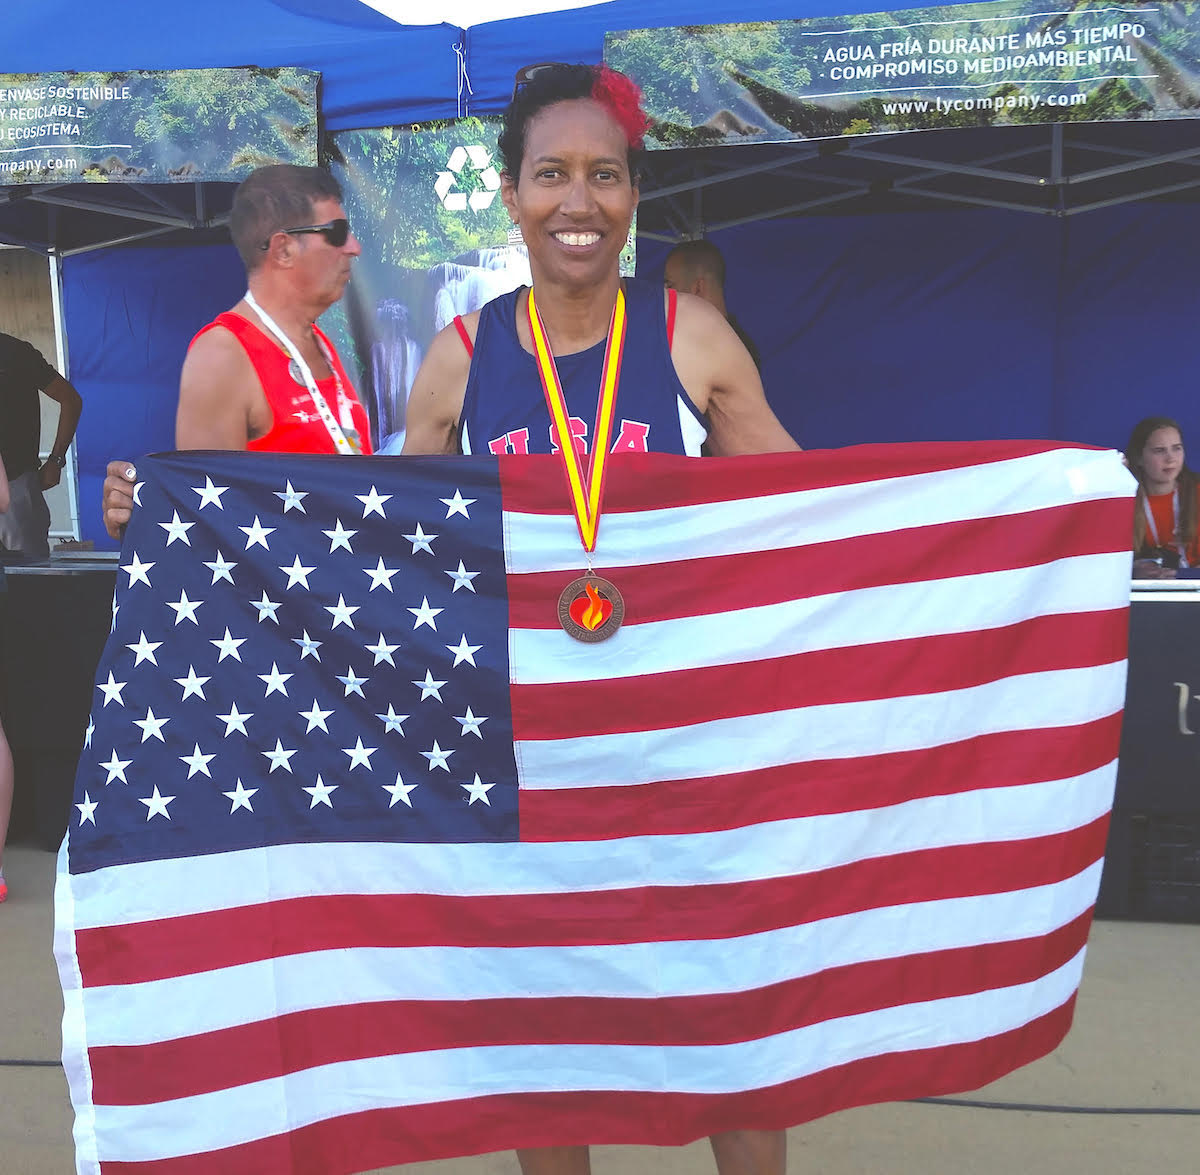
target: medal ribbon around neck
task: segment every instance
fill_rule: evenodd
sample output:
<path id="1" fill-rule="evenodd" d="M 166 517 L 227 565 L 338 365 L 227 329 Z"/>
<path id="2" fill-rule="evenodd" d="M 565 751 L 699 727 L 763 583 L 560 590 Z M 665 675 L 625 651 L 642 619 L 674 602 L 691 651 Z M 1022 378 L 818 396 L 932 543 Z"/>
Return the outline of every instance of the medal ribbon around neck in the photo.
<path id="1" fill-rule="evenodd" d="M 607 337 L 588 467 L 585 475 L 569 426 L 569 414 L 553 355 L 531 288 L 528 297 L 528 316 L 535 357 L 547 405 L 557 437 L 577 525 L 584 549 L 589 555 L 595 548 L 602 508 L 607 462 L 611 441 L 627 322 L 624 291 L 619 286 Z"/>

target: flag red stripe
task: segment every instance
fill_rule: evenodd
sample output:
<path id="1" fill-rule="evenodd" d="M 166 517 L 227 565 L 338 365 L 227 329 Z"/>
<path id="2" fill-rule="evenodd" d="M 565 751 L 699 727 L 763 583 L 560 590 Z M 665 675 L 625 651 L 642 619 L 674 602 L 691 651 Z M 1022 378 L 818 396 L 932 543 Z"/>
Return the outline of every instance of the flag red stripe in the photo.
<path id="1" fill-rule="evenodd" d="M 607 1144 L 682 1145 L 709 1134 L 733 1129 L 784 1129 L 853 1106 L 959 1092 L 977 1088 L 1055 1049 L 1070 1028 L 1075 1004 L 1074 995 L 1060 1007 L 1019 1028 L 976 1041 L 867 1058 L 765 1089 L 718 1095 L 593 1091 L 466 1098 L 423 1106 L 376 1110 L 342 1116 L 233 1148 L 159 1161 L 101 1163 L 102 1175 L 302 1175 L 344 1175 L 389 1164 L 402 1148 L 406 1163 L 497 1150 L 604 1139 Z"/>
<path id="2" fill-rule="evenodd" d="M 659 565 L 606 568 L 597 564 L 595 571 L 619 585 L 626 603 L 626 624 L 639 623 L 767 605 L 823 594 L 901 583 L 920 582 L 1047 563 L 1061 558 L 1111 552 L 1113 535 L 1129 531 L 1131 506 L 1125 499 L 1100 499 L 1021 514 L 953 522 L 779 550 L 755 551 L 705 558 L 702 569 L 685 565 L 668 576 Z M 510 575 L 508 581 L 511 628 L 550 629 L 557 627 L 557 602 L 562 589 L 579 574 L 578 570 Z M 691 587 L 702 581 L 703 592 Z"/>
<path id="3" fill-rule="evenodd" d="M 400 895 L 338 895 L 312 896 L 232 909 L 77 932 L 78 957 L 85 987 L 149 981 L 312 951 L 421 946 L 495 947 L 583 945 L 732 938 L 855 912 L 860 909 L 1008 891 L 1017 876 L 1024 887 L 1055 883 L 1077 874 L 1104 854 L 1108 815 L 1077 829 L 1032 839 L 926 849 L 860 861 L 798 876 L 706 886 L 642 887 L 580 893 L 488 896 Z"/>
<path id="4" fill-rule="evenodd" d="M 1109 664 L 1126 658 L 1128 608 L 1107 611 L 1043 616 L 996 628 L 813 651 L 786 656 L 601 681 L 514 685 L 511 691 L 514 739 L 551 740 L 650 730 L 665 730 L 763 712 L 955 691 L 1018 675 Z"/>
<path id="5" fill-rule="evenodd" d="M 187 1038 L 147 1045 L 92 1048 L 91 1059 L 94 1101 L 108 1105 L 150 1104 L 274 1078 L 313 1067 L 378 1056 L 457 1048 L 530 1044 L 654 1045 L 673 1046 L 717 1045 L 764 1038 L 827 1020 L 893 1007 L 898 990 L 908 1002 L 943 999 L 1032 982 L 1066 964 L 1085 945 L 1091 921 L 1090 911 L 1045 936 L 917 954 L 830 968 L 819 973 L 756 989 L 713 995 L 652 999 L 557 998 L 403 1001 L 317 1008 Z"/>
<path id="6" fill-rule="evenodd" d="M 700 833 L 798 817 L 862 809 L 865 783 L 869 783 L 872 806 L 882 807 L 930 796 L 1071 778 L 1110 764 L 1118 755 L 1122 719 L 1119 712 L 1085 725 L 988 734 L 931 748 L 852 758 L 809 761 L 706 778 L 674 780 L 641 785 L 522 790 L 520 796 L 521 839 L 527 842 L 591 841 L 622 837 Z"/>
<path id="7" fill-rule="evenodd" d="M 659 509 L 858 484 L 985 465 L 1063 449 L 1054 442 L 1014 441 L 985 441 L 970 443 L 915 443 L 902 446 L 875 444 L 825 450 L 758 455 L 752 458 L 709 458 L 700 463 L 695 458 L 655 454 L 649 462 L 645 454 L 619 453 L 610 455 L 605 513 L 643 511 L 651 503 Z M 505 509 L 518 512 L 571 515 L 570 501 L 564 495 L 557 455 L 501 455 L 498 460 Z"/>

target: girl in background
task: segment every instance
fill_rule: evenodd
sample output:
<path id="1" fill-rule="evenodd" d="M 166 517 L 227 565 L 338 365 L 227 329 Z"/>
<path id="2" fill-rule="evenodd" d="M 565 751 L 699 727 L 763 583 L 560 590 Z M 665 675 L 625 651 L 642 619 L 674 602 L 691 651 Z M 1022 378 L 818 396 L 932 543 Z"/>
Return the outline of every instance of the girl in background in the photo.
<path id="1" fill-rule="evenodd" d="M 1176 578 L 1179 570 L 1200 566 L 1198 493 L 1200 488 L 1196 475 L 1186 467 L 1183 439 L 1178 422 L 1166 417 L 1155 416 L 1142 419 L 1134 428 L 1126 449 L 1127 465 L 1139 482 L 1135 507 L 1133 541 L 1135 578 Z"/>

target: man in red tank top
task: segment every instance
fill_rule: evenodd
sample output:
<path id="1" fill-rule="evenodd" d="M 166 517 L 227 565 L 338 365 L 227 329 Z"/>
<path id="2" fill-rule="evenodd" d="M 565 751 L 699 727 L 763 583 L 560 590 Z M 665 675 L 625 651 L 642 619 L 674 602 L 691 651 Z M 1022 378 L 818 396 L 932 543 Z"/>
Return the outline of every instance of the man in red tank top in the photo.
<path id="1" fill-rule="evenodd" d="M 368 420 L 333 346 L 314 321 L 341 297 L 361 247 L 350 230 L 338 182 L 321 168 L 276 165 L 258 169 L 237 188 L 231 216 L 231 234 L 248 272 L 247 296 L 195 335 L 182 368 L 175 440 L 177 449 L 253 450 L 310 453 L 370 453 Z M 116 539 L 130 516 L 134 475 L 129 461 L 110 461 L 104 486 L 103 511 L 107 532 Z"/>

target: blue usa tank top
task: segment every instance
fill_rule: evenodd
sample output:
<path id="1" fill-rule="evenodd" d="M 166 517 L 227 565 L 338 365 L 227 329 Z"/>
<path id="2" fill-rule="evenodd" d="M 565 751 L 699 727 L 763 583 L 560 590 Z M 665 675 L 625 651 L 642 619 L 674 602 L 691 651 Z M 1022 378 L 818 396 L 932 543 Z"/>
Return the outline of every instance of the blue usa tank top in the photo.
<path id="1" fill-rule="evenodd" d="M 516 318 L 520 289 L 490 301 L 481 311 L 459 425 L 460 450 L 464 453 L 549 453 L 557 450 L 534 356 L 522 348 L 517 331 Z M 627 279 L 625 285 L 628 318 L 614 423 L 612 452 L 655 452 L 698 456 L 707 432 L 704 420 L 680 383 L 671 360 L 662 287 L 652 282 Z M 554 356 L 579 449 L 589 453 L 605 347 L 604 340 L 579 353 Z"/>

